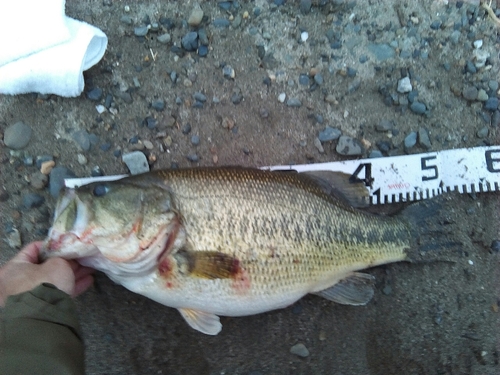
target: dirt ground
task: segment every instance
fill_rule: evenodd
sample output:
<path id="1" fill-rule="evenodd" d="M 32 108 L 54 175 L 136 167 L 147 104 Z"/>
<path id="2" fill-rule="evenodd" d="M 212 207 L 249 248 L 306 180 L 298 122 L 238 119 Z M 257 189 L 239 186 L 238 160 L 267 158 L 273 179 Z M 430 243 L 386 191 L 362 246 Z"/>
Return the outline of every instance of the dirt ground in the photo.
<path id="1" fill-rule="evenodd" d="M 361 141 L 366 148 L 363 158 L 381 142 L 391 143 L 390 155 L 404 155 L 403 139 L 412 131 L 427 128 L 431 139 L 431 151 L 500 144 L 499 131 L 480 101 L 468 101 L 460 95 L 464 87 L 500 79 L 500 30 L 482 9 L 466 2 L 461 9 L 452 1 L 369 0 L 365 2 L 313 1 L 310 13 L 300 12 L 301 1 L 287 1 L 283 6 L 263 0 L 232 2 L 228 12 L 212 0 L 199 3 L 205 14 L 200 26 L 206 29 L 209 41 L 207 58 L 192 52 L 176 52 L 172 50 L 191 29 L 185 23 L 195 6 L 195 1 L 67 1 L 66 14 L 101 28 L 110 39 L 104 59 L 85 74 L 87 90 L 100 87 L 105 95 L 96 103 L 83 94 L 76 98 L 31 95 L 0 96 L 0 133 L 19 120 L 31 126 L 34 136 L 24 151 L 26 156 L 53 155 L 57 166 L 66 166 L 78 176 L 88 176 L 96 165 L 109 175 L 129 172 L 116 151 L 124 153 L 150 141 L 154 149 L 145 149 L 152 169 L 216 165 L 257 166 L 347 160 L 335 151 L 336 141 L 323 143 L 324 153 L 319 152 L 313 141 L 327 125 Z M 378 280 L 374 299 L 365 307 L 343 306 L 309 295 L 287 309 L 241 318 L 220 318 L 224 328 L 217 337 L 206 336 L 188 327 L 177 311 L 125 290 L 99 273 L 95 287 L 76 300 L 86 342 L 87 374 L 487 374 L 500 374 L 499 254 L 490 249 L 492 241 L 500 239 L 499 192 L 470 195 L 451 194 L 436 199 L 443 207 L 433 223 L 460 244 L 435 255 L 452 262 L 400 263 L 377 267 L 369 271 Z M 5 262 L 17 251 L 6 244 L 8 227 L 19 229 L 23 244 L 45 237 L 56 201 L 47 190 L 34 190 L 28 180 L 38 167 L 25 165 L 1 143 L 0 184 L 9 197 L 0 201 L 0 262 Z M 412 112 L 407 106 L 387 103 L 387 97 L 395 94 L 402 70 L 411 70 L 412 80 L 428 110 L 424 116 Z M 161 44 L 156 37 L 167 31 L 165 24 L 142 39 L 134 35 L 134 27 L 140 26 L 147 15 L 153 23 L 165 16 L 175 21 L 169 44 Z M 395 42 L 420 52 L 406 59 L 398 55 L 382 61 L 369 51 L 369 44 Z M 489 68 L 464 75 L 464 64 L 472 58 L 473 40 L 483 39 L 483 49 L 490 51 Z M 100 139 L 88 152 L 81 151 L 71 136 L 76 130 L 86 130 Z M 459 44 L 450 43 L 454 23 L 460 21 L 464 7 L 471 7 L 472 21 L 460 28 Z M 44 205 L 29 210 L 22 207 L 22 195 L 33 191 L 45 197 Z M 310 75 L 312 69 L 321 72 L 325 82 L 314 88 L 298 84 L 300 74 Z M 213 20 L 240 16 L 242 24 L 216 28 Z M 325 35 L 330 28 L 339 33 L 342 47 L 334 50 Z M 311 353 L 304 359 L 290 353 L 291 346 L 302 342 Z M 278 100 L 280 92 L 301 100 L 301 107 L 290 107 Z M 113 95 L 113 110 L 98 114 L 95 105 L 104 104 L 107 93 Z M 396 132 L 377 132 L 374 127 L 383 120 L 394 121 Z M 198 109 L 193 96 L 197 91 L 206 95 L 207 101 Z M 229 65 L 235 70 L 234 79 L 224 78 L 222 67 Z M 157 112 L 150 103 L 164 99 L 166 109 Z M 158 120 L 155 130 L 143 125 L 147 116 Z M 406 37 L 412 28 L 405 23 L 411 18 L 418 37 Z M 415 153 L 428 151 L 418 144 L 405 152 Z M 438 30 L 429 27 L 435 19 L 444 20 Z M 125 14 L 132 18 L 133 26 L 120 21 Z M 307 42 L 299 42 L 303 31 L 309 32 Z M 86 164 L 79 163 L 77 153 L 85 154 Z M 194 134 L 201 139 L 196 147 L 190 140 Z M 487 126 L 487 135 L 479 138 L 477 132 Z M 192 162 L 185 156 L 197 154 L 199 162 Z M 176 84 L 171 79 L 172 71 L 179 75 Z M 140 140 L 138 146 L 129 142 L 134 136 Z M 192 126 L 189 134 L 182 133 L 188 123 Z M 241 102 L 234 105 L 234 95 L 240 95 Z M 357 69 L 353 78 L 347 68 Z M 107 142 L 109 151 L 99 147 Z"/>

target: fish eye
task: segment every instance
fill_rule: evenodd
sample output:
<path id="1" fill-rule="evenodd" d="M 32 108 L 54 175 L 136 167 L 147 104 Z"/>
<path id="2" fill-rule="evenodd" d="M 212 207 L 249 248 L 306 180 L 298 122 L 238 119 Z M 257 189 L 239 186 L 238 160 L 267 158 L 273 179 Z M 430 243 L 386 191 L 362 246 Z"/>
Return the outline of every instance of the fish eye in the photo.
<path id="1" fill-rule="evenodd" d="M 106 185 L 100 184 L 99 185 L 95 185 L 92 191 L 92 194 L 97 197 L 101 197 L 105 195 L 109 190 L 109 189 Z"/>

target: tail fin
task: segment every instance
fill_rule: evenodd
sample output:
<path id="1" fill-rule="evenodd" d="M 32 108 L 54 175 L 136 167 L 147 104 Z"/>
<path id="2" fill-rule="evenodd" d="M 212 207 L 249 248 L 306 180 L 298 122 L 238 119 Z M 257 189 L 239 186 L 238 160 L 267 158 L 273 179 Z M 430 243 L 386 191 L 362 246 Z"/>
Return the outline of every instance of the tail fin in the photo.
<path id="1" fill-rule="evenodd" d="M 445 197 L 439 197 L 429 200 L 413 204 L 407 207 L 402 213 L 403 218 L 408 222 L 414 243 L 408 253 L 408 258 L 410 262 L 422 263 L 439 261 L 452 262 L 456 257 L 456 253 L 461 251 L 464 244 L 461 233 L 454 232 L 454 220 L 447 209 L 447 204 L 446 200 L 449 200 L 449 196 Z"/>

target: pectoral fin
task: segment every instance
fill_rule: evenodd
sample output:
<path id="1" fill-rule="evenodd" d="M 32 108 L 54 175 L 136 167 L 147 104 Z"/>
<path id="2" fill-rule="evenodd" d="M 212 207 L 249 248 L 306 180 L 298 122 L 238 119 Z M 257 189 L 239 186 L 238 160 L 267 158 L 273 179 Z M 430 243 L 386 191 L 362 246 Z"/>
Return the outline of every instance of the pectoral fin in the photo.
<path id="1" fill-rule="evenodd" d="M 208 279 L 228 279 L 234 277 L 240 273 L 241 271 L 240 263 L 238 259 L 223 253 L 215 251 L 197 251 L 181 250 L 175 256 L 179 264 L 181 264 L 183 269 L 192 276 Z"/>
<path id="2" fill-rule="evenodd" d="M 216 335 L 222 330 L 222 325 L 218 316 L 217 315 L 201 311 L 190 309 L 184 309 L 180 308 L 178 310 L 182 316 L 186 321 L 192 328 L 201 332 L 208 335 Z"/>
<path id="3" fill-rule="evenodd" d="M 346 305 L 366 305 L 371 299 L 373 297 L 374 291 L 373 287 L 375 278 L 371 275 L 362 273 L 354 273 L 327 289 L 314 293 L 333 302 Z"/>

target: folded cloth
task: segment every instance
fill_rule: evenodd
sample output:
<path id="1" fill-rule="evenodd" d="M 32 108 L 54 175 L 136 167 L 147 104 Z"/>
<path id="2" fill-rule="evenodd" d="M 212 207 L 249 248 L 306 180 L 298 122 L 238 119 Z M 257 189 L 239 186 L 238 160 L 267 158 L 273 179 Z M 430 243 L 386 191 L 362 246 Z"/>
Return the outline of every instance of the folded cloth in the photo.
<path id="1" fill-rule="evenodd" d="M 107 46 L 107 37 L 100 29 L 83 22 L 67 17 L 64 12 L 65 0 L 51 0 L 47 1 L 33 0 L 0 0 L 0 35 L 4 35 L 0 40 L 0 94 L 19 94 L 33 92 L 71 97 L 80 95 L 84 87 L 83 71 L 96 64 L 103 56 Z"/>

